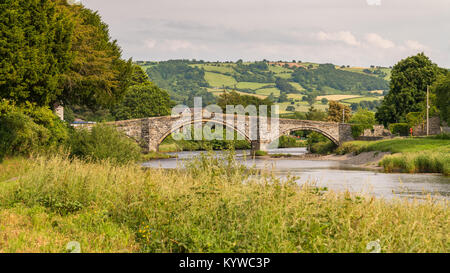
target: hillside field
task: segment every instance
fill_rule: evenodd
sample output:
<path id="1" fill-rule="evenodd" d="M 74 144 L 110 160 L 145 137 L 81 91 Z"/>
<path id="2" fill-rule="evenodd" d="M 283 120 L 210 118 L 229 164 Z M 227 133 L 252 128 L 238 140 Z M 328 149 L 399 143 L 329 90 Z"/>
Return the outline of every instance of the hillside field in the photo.
<path id="1" fill-rule="evenodd" d="M 263 98 L 271 96 L 275 103 L 279 104 L 281 112 L 290 112 L 285 109 L 291 105 L 297 111 L 306 112 L 310 106 L 302 98 L 309 94 L 315 94 L 317 102 L 314 104 L 315 108 L 323 110 L 328 106 L 320 101 L 323 97 L 329 100 L 339 101 L 348 105 L 365 101 L 380 101 L 383 97 L 383 89 L 372 88 L 380 85 L 383 81 L 388 82 L 390 75 L 391 68 L 375 67 L 367 68 L 342 66 L 305 62 L 301 63 L 285 62 L 200 62 L 184 60 L 174 60 L 163 62 L 138 62 L 149 75 L 150 79 L 158 85 L 168 89 L 169 93 L 176 102 L 181 102 L 181 98 L 188 99 L 192 96 L 210 93 L 216 97 L 225 91 L 229 92 L 233 90 L 242 95 L 248 95 Z M 278 102 L 281 93 L 286 93 L 289 101 Z M 367 86 L 367 90 L 354 89 L 355 86 Z M 278 79 L 282 79 L 285 84 L 279 84 Z M 183 84 L 187 88 L 180 88 Z M 389 85 L 383 83 L 385 87 Z"/>

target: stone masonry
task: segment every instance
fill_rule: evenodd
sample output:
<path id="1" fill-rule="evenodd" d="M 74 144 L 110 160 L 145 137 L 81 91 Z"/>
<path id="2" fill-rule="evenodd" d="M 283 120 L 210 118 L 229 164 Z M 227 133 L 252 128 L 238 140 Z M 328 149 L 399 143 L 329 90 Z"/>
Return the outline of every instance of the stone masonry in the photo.
<path id="1" fill-rule="evenodd" d="M 268 144 L 282 136 L 288 134 L 292 131 L 303 130 L 314 131 L 322 134 L 338 145 L 344 142 L 353 140 L 351 132 L 351 126 L 347 124 L 328 122 L 288 119 L 274 119 L 275 124 L 268 123 L 268 128 L 263 128 L 264 120 L 260 121 L 255 117 L 209 113 L 198 116 L 193 115 L 187 116 L 170 116 L 156 117 L 112 122 L 108 123 L 115 126 L 119 129 L 127 134 L 126 135 L 135 140 L 147 151 L 157 151 L 160 144 L 163 140 L 173 132 L 183 127 L 184 125 L 209 123 L 216 124 L 221 124 L 238 132 L 251 142 L 253 150 L 266 150 Z M 271 126 L 278 126 L 279 130 L 271 130 Z M 251 136 L 252 132 L 257 132 L 257 136 Z M 250 130 L 256 126 L 259 130 Z"/>

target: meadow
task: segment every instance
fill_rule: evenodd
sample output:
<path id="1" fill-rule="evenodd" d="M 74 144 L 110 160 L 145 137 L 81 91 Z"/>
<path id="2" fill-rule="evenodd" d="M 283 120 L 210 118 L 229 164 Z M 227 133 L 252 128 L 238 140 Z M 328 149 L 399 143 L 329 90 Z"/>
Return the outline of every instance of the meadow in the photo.
<path id="1" fill-rule="evenodd" d="M 0 167 L 1 179 L 0 187 L 0 252 L 67 252 L 66 246 L 69 241 L 78 241 L 82 252 L 308 252 L 370 252 L 366 247 L 369 242 L 378 241 L 381 246 L 381 252 L 449 252 L 449 214 L 447 204 L 429 198 L 420 202 L 400 199 L 388 201 L 360 194 L 338 193 L 311 184 L 300 186 L 294 183 L 292 178 L 281 181 L 268 172 L 258 173 L 237 163 L 232 153 L 224 159 L 209 155 L 197 158 L 184 169 L 167 170 L 157 169 L 145 169 L 136 164 L 115 165 L 107 161 L 95 163 L 59 156 L 8 159 Z"/>
<path id="2" fill-rule="evenodd" d="M 396 138 L 387 140 L 373 141 L 354 141 L 345 143 L 336 150 L 337 154 L 358 153 L 371 151 L 390 152 L 392 155 L 385 156 L 379 163 L 387 172 L 398 171 L 413 173 L 441 173 L 445 175 L 450 175 L 450 139 L 449 135 L 437 135 L 439 136 L 406 138 Z"/>
<path id="3" fill-rule="evenodd" d="M 276 86 L 274 82 L 270 83 L 248 82 L 239 82 L 231 76 L 237 73 L 233 68 L 237 65 L 233 63 L 207 63 L 203 64 L 193 64 L 189 66 L 205 69 L 205 79 L 212 88 L 208 88 L 208 91 L 216 95 L 220 93 L 214 88 L 223 88 L 224 86 L 228 89 L 235 89 L 242 94 L 252 95 L 264 98 L 272 94 L 275 98 L 280 96 L 280 91 Z M 382 97 L 365 96 L 360 94 L 360 91 L 341 91 L 327 86 L 323 86 L 320 92 L 327 95 L 318 96 L 317 99 L 327 98 L 329 100 L 340 101 L 345 104 L 349 104 L 354 102 L 358 103 L 363 100 L 378 100 Z M 298 83 L 291 80 L 291 76 L 294 71 L 294 68 L 287 68 L 282 65 L 269 64 L 268 69 L 276 77 L 287 79 L 292 86 L 300 92 L 306 92 L 305 88 Z M 338 69 L 366 74 L 363 72 L 364 68 L 342 68 L 336 65 L 336 69 Z M 319 64 L 311 63 L 291 63 L 291 65 L 300 65 L 304 67 L 311 66 L 311 69 L 316 69 Z M 302 105 L 295 105 L 295 111 L 307 112 L 309 107 L 305 107 L 302 103 Z M 280 104 L 282 112 L 286 112 L 286 106 Z M 314 106 L 317 108 L 324 109 L 319 103 Z M 300 95 L 298 94 L 288 94 L 288 96 L 293 95 Z M 252 63 L 243 63 L 247 65 Z M 389 71 L 390 69 L 384 70 Z"/>

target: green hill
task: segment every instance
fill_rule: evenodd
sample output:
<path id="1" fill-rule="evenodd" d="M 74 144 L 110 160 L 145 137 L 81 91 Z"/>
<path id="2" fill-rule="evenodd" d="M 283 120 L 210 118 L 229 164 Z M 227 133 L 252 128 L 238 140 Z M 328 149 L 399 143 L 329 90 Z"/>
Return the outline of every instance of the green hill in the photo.
<path id="1" fill-rule="evenodd" d="M 219 95 L 225 90 L 235 90 L 241 93 L 263 97 L 271 96 L 276 102 L 281 93 L 303 95 L 314 94 L 318 96 L 337 95 L 353 95 L 359 99 L 355 101 L 370 101 L 382 99 L 383 91 L 388 89 L 390 73 L 390 68 L 376 67 L 366 68 L 358 67 L 338 66 L 330 64 L 272 62 L 263 61 L 257 62 L 210 62 L 183 60 L 171 60 L 160 62 L 149 62 L 141 61 L 136 63 L 144 68 L 152 81 L 162 88 L 167 90 L 175 102 L 187 104 L 192 107 L 192 97 L 197 96 L 202 96 L 205 104 L 214 103 L 214 97 Z M 282 112 L 290 105 L 302 112 L 305 108 L 304 102 L 291 99 L 280 104 Z M 356 102 L 354 101 L 342 101 L 348 104 Z M 323 106 L 318 101 L 317 105 Z"/>

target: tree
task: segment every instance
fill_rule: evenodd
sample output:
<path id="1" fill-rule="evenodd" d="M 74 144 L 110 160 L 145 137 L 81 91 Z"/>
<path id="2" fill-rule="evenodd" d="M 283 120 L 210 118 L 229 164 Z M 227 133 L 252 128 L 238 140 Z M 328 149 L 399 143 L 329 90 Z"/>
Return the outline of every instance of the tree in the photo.
<path id="1" fill-rule="evenodd" d="M 295 107 L 291 105 L 286 107 L 286 111 L 294 112 L 295 111 Z"/>
<path id="2" fill-rule="evenodd" d="M 307 101 L 310 106 L 311 106 L 315 103 L 317 96 L 315 93 L 309 93 L 311 94 L 307 94 L 306 97 L 303 97 L 305 101 Z"/>
<path id="3" fill-rule="evenodd" d="M 365 130 L 366 129 L 371 128 L 376 124 L 375 115 L 374 113 L 369 111 L 365 109 L 359 108 L 355 114 L 351 117 L 350 122 L 351 123 L 363 125 Z"/>
<path id="4" fill-rule="evenodd" d="M 229 105 L 238 106 L 236 105 L 241 105 L 244 107 L 248 107 L 246 106 L 252 105 L 256 106 L 257 110 L 259 110 L 259 106 L 262 105 L 267 105 L 267 115 L 270 116 L 271 114 L 271 107 L 273 104 L 273 102 L 266 98 L 265 99 L 261 99 L 257 97 L 253 96 L 245 95 L 241 95 L 238 93 L 234 91 L 231 92 L 222 94 L 221 94 L 218 99 L 218 104 L 222 109 L 225 113 L 226 109 L 226 106 Z"/>
<path id="5" fill-rule="evenodd" d="M 132 85 L 142 84 L 150 81 L 148 76 L 139 65 L 134 65 L 133 68 L 133 73 L 131 79 Z"/>
<path id="6" fill-rule="evenodd" d="M 123 120 L 149 117 L 170 115 L 172 104 L 169 95 L 163 90 L 162 90 L 155 85 L 149 82 L 140 84 L 130 87 L 122 102 L 112 108 L 111 111 L 116 120 Z"/>
<path id="7" fill-rule="evenodd" d="M 2 35 L 0 39 L 0 97 L 8 98 L 20 103 L 28 101 L 40 105 L 51 106 L 55 103 L 63 103 L 67 105 L 86 105 L 94 108 L 113 104 L 122 98 L 130 84 L 130 78 L 132 71 L 131 60 L 125 61 L 121 59 L 121 50 L 115 41 L 111 41 L 107 26 L 97 13 L 85 8 L 81 4 L 69 5 L 66 0 L 4 0 L 0 6 L 0 31 Z"/>
<path id="8" fill-rule="evenodd" d="M 91 11 L 80 4 L 74 5 L 68 5 L 65 0 L 55 0 L 58 4 L 59 13 L 69 17 L 74 24 L 73 35 L 71 45 L 71 52 L 74 56 L 73 61 L 64 75 L 63 88 L 63 92 L 60 100 L 66 104 L 85 105 L 91 108 L 98 108 L 101 106 L 110 106 L 122 99 L 131 83 L 131 77 L 133 70 L 131 60 L 126 61 L 121 58 L 121 50 L 116 41 L 111 39 L 107 25 L 101 19 L 100 15 L 96 12 Z"/>
<path id="9" fill-rule="evenodd" d="M 306 114 L 306 118 L 307 120 L 322 121 L 326 121 L 327 119 L 327 113 L 314 108 L 314 106 L 311 106 Z"/>
<path id="10" fill-rule="evenodd" d="M 325 105 L 328 104 L 328 99 L 326 98 L 322 98 L 321 101 L 321 103 Z"/>
<path id="11" fill-rule="evenodd" d="M 275 82 L 276 86 L 281 92 L 288 93 L 298 93 L 298 90 L 294 87 L 285 79 L 277 77 L 276 81 Z"/>
<path id="12" fill-rule="evenodd" d="M 351 116 L 351 110 L 349 106 L 347 106 L 335 101 L 329 101 L 328 116 L 328 121 L 338 122 L 342 122 L 343 120 L 343 111 L 344 113 L 344 122 L 350 120 Z"/>
<path id="13" fill-rule="evenodd" d="M 434 99 L 434 103 L 437 107 L 440 113 L 441 117 L 442 120 L 448 122 L 446 123 L 450 124 L 450 72 L 449 74 L 448 72 L 446 77 L 441 77 L 436 83 L 433 87 L 433 92 L 435 97 Z"/>
<path id="14" fill-rule="evenodd" d="M 32 102 L 42 106 L 49 106 L 60 97 L 63 91 L 60 83 L 62 74 L 66 72 L 73 58 L 71 50 L 71 41 L 73 37 L 73 25 L 68 17 L 58 12 L 53 1 L 33 0 L 3 0 L 0 5 L 0 97 L 12 100 L 19 103 Z"/>
<path id="15" fill-rule="evenodd" d="M 376 119 L 385 125 L 397 122 L 404 121 L 407 113 L 412 112 L 421 112 L 425 106 L 426 93 L 427 87 L 433 83 L 443 71 L 427 57 L 422 53 L 400 61 L 393 67 L 391 77 L 390 90 L 384 99 L 376 114 Z"/>
<path id="16" fill-rule="evenodd" d="M 284 92 L 280 92 L 280 97 L 279 95 L 278 102 L 280 103 L 288 101 L 288 97 L 286 93 Z"/>

